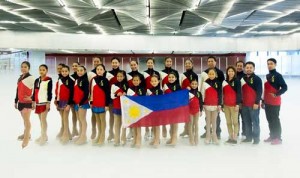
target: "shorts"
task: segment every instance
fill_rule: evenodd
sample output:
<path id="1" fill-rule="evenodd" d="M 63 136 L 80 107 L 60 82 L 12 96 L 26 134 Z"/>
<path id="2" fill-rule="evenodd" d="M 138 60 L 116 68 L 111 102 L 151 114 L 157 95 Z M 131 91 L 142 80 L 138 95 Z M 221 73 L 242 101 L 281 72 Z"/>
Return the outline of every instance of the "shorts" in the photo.
<path id="1" fill-rule="evenodd" d="M 117 109 L 113 108 L 113 114 L 120 115 L 121 115 L 121 109 Z"/>
<path id="2" fill-rule="evenodd" d="M 85 109 L 89 109 L 90 107 L 91 106 L 87 103 L 88 104 L 81 105 L 80 108 L 78 104 L 75 104 L 74 106 L 74 110 L 77 111 L 79 110 L 79 108 Z"/>
<path id="3" fill-rule="evenodd" d="M 35 113 L 38 114 L 40 114 L 46 111 L 46 105 L 37 105 L 35 109 Z"/>
<path id="4" fill-rule="evenodd" d="M 32 109 L 32 103 L 18 103 L 17 106 L 18 110 L 21 111 L 24 109 Z"/>
<path id="5" fill-rule="evenodd" d="M 105 108 L 103 107 L 92 107 L 91 110 L 92 108 L 92 112 L 96 114 L 105 113 Z"/>
<path id="6" fill-rule="evenodd" d="M 68 105 L 68 101 L 58 101 L 58 107 L 59 109 L 63 109 Z"/>

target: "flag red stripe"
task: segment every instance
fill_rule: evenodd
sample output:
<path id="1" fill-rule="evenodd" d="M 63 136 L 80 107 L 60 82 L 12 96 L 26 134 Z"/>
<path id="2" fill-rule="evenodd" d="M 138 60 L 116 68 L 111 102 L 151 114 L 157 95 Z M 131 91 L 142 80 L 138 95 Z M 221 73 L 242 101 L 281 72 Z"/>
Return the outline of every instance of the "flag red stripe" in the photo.
<path id="1" fill-rule="evenodd" d="M 182 123 L 189 122 L 189 106 L 187 105 L 188 106 L 184 106 L 173 109 L 168 110 L 158 111 L 153 112 L 146 116 L 142 118 L 137 122 L 129 126 L 130 127 L 146 127 L 157 126 L 173 124 L 178 123 Z"/>

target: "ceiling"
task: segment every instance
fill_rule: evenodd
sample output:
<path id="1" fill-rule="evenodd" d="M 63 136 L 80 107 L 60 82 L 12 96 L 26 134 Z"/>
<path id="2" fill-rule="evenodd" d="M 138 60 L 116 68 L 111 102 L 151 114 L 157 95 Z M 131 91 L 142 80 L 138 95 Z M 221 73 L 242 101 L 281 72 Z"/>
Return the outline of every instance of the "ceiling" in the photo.
<path id="1" fill-rule="evenodd" d="M 185 36 L 205 36 L 228 37 L 246 37 L 276 35 L 285 35 L 300 32 L 300 0 L 0 0 L 0 31 L 52 32 L 59 33 L 98 34 L 115 35 L 115 34 L 140 35 L 159 35 L 168 36 L 172 35 Z"/>

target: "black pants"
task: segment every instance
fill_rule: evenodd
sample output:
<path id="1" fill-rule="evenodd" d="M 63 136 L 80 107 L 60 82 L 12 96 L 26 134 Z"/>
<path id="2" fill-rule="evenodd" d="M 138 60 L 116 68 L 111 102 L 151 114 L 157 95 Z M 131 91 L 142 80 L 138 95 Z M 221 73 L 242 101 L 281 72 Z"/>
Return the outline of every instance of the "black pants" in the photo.
<path id="1" fill-rule="evenodd" d="M 239 134 L 241 130 L 241 135 L 244 136 L 246 135 L 245 130 L 245 122 L 243 118 L 242 109 L 239 109 L 238 121 L 239 127 Z M 239 119 L 240 118 L 242 119 Z"/>
<path id="2" fill-rule="evenodd" d="M 216 131 L 217 136 L 220 136 L 221 132 L 220 123 L 221 123 L 220 114 L 219 115 L 220 111 L 217 116 L 217 120 Z M 206 126 L 204 128 L 206 131 Z"/>
<path id="3" fill-rule="evenodd" d="M 267 104 L 265 105 L 265 109 L 266 117 L 268 122 L 270 133 L 271 140 L 272 139 L 281 139 L 281 130 L 282 132 L 280 120 L 279 118 L 280 106 L 269 105 Z"/>

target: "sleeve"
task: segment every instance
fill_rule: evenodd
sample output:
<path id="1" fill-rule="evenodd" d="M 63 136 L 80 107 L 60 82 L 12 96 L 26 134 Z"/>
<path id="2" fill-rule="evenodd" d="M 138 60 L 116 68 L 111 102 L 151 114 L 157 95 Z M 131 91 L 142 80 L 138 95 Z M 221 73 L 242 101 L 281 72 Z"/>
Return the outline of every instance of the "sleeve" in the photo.
<path id="1" fill-rule="evenodd" d="M 69 79 L 70 84 L 69 87 L 70 94 L 68 102 L 68 105 L 70 105 L 74 103 L 73 101 L 74 91 L 74 81 L 71 79 Z"/>
<path id="2" fill-rule="evenodd" d="M 286 92 L 288 88 L 286 83 L 282 76 L 283 75 L 279 75 L 278 79 L 279 83 L 280 89 L 276 94 L 276 96 L 279 96 Z"/>
<path id="3" fill-rule="evenodd" d="M 83 86 L 83 93 L 84 91 L 83 97 L 80 102 L 79 105 L 81 105 L 86 104 L 84 103 L 88 100 L 89 96 L 89 80 L 84 80 L 84 82 L 82 86 Z"/>
<path id="4" fill-rule="evenodd" d="M 111 91 L 110 96 L 111 94 L 111 99 L 113 99 L 117 98 L 115 91 L 116 92 L 118 88 L 114 83 L 111 87 Z"/>
<path id="5" fill-rule="evenodd" d="M 89 88 L 90 94 L 90 104 L 94 103 L 93 102 L 93 95 L 94 85 L 95 79 L 93 78 L 90 83 L 90 87 L 89 85 L 90 90 Z"/>
<path id="6" fill-rule="evenodd" d="M 259 104 L 262 96 L 262 89 L 263 91 L 262 86 L 262 81 L 257 75 L 256 82 L 256 86 L 255 84 L 256 88 L 256 97 L 255 104 Z"/>
<path id="7" fill-rule="evenodd" d="M 110 102 L 110 85 L 108 80 L 105 80 L 105 86 L 104 84 L 105 88 L 105 98 L 106 98 L 105 102 L 105 106 L 109 106 Z"/>
<path id="8" fill-rule="evenodd" d="M 203 110 L 203 103 L 204 105 L 202 95 L 200 91 L 199 93 L 199 101 L 200 109 L 201 113 Z"/>
<path id="9" fill-rule="evenodd" d="M 219 78 L 219 80 L 221 83 L 225 80 L 224 73 L 219 69 L 220 72 L 219 73 L 220 76 L 218 76 Z"/>
<path id="10" fill-rule="evenodd" d="M 51 102 L 52 98 L 52 93 L 53 83 L 51 78 L 50 81 L 48 83 L 47 94 L 47 98 L 48 102 Z"/>
<path id="11" fill-rule="evenodd" d="M 17 87 L 16 91 L 15 104 L 18 102 L 18 89 Z"/>
<path id="12" fill-rule="evenodd" d="M 144 75 L 141 74 L 140 76 L 141 78 L 141 86 L 144 88 L 146 88 L 146 80 L 144 76 Z"/>
<path id="13" fill-rule="evenodd" d="M 36 94 L 35 90 L 37 85 L 37 82 L 40 80 L 36 79 L 34 83 L 33 93 L 31 99 L 32 97 L 32 101 L 35 102 L 36 101 L 35 98 L 35 92 Z"/>
<path id="14" fill-rule="evenodd" d="M 222 105 L 223 101 L 222 97 L 223 99 L 222 92 L 222 85 L 219 81 L 218 83 L 218 87 L 219 86 L 217 91 L 218 93 L 218 105 Z"/>
<path id="15" fill-rule="evenodd" d="M 57 100 L 58 90 L 58 81 L 56 82 L 55 93 L 55 100 Z"/>
<path id="16" fill-rule="evenodd" d="M 176 83 L 176 84 L 180 85 L 180 79 L 179 74 L 177 70 L 175 70 L 176 77 L 177 78 Z"/>
<path id="17" fill-rule="evenodd" d="M 235 81 L 236 85 L 235 83 L 236 91 L 236 103 L 237 105 L 241 104 L 241 96 L 242 98 L 241 93 L 241 84 L 240 80 L 237 80 Z"/>

